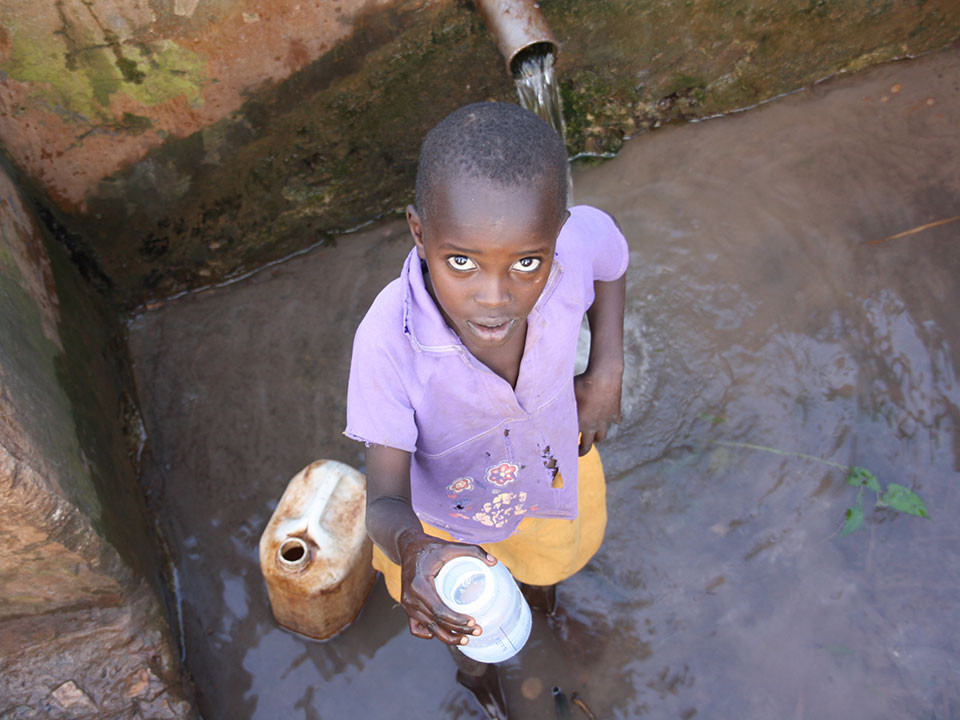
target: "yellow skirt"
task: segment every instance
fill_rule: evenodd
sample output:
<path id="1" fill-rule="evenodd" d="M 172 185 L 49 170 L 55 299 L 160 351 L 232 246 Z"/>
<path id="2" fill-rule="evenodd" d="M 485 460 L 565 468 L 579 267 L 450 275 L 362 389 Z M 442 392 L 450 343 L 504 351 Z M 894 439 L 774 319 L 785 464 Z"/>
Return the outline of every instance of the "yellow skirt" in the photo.
<path id="1" fill-rule="evenodd" d="M 571 576 L 580 570 L 598 550 L 602 542 L 606 526 L 605 481 L 599 454 L 595 445 L 587 455 L 578 459 L 578 517 L 571 519 L 525 517 L 513 534 L 501 541 L 480 546 L 504 564 L 518 581 L 532 585 L 553 585 Z M 391 560 L 374 544 L 372 566 L 383 574 L 389 594 L 396 602 L 400 601 L 401 579 L 401 568 Z M 454 540 L 449 533 L 422 522 L 424 531 L 428 534 L 446 540 Z"/>

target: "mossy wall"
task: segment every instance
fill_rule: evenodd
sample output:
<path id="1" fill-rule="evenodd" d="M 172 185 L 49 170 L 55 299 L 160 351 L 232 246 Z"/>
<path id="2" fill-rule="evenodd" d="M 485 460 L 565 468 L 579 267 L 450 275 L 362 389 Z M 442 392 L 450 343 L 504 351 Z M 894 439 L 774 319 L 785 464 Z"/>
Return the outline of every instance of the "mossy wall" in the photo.
<path id="1" fill-rule="evenodd" d="M 398 211 L 409 201 L 418 145 L 427 128 L 460 104 L 487 99 L 516 101 L 512 83 L 471 2 L 460 0 L 430 3 L 400 0 L 352 20 L 352 33 L 326 54 L 286 77 L 257 89 L 239 110 L 188 136 L 168 139 L 143 158 L 102 180 L 84 199 L 84 211 L 64 212 L 58 219 L 78 260 L 126 308 L 229 278 L 334 236 L 365 221 Z M 745 107 L 810 84 L 826 76 L 946 46 L 960 35 L 960 6 L 952 0 L 844 2 L 825 0 L 690 0 L 686 2 L 641 0 L 542 0 L 541 7 L 562 45 L 559 66 L 570 153 L 615 153 L 625 137 L 666 122 L 704 117 Z"/>
<path id="2" fill-rule="evenodd" d="M 59 717 L 54 691 L 66 682 L 79 683 L 86 703 L 135 706 L 141 695 L 116 695 L 111 674 L 136 673 L 150 663 L 158 684 L 152 695 L 163 694 L 165 682 L 175 689 L 168 700 L 183 711 L 161 717 L 185 717 L 191 709 L 178 698 L 180 682 L 166 621 L 159 600 L 161 559 L 154 530 L 137 482 L 135 460 L 142 437 L 123 336 L 114 313 L 100 297 L 93 296 L 62 248 L 43 233 L 36 218 L 4 167 L 0 164 L 0 638 L 0 717 Z M 60 648 L 55 653 L 48 644 L 52 638 Z"/>
<path id="3" fill-rule="evenodd" d="M 370 12 L 392 0 L 333 0 L 329 2 L 302 2 L 298 0 L 175 0 L 151 3 L 141 0 L 60 0 L 38 3 L 27 0 L 0 0 L 0 141 L 22 169 L 61 207 L 83 211 L 86 197 L 104 177 L 143 158 L 145 153 L 168 139 L 185 137 L 231 114 L 257 89 L 284 79 L 322 55 L 350 33 L 352 15 L 362 10 Z"/>
<path id="4" fill-rule="evenodd" d="M 64 251 L 46 232 L 0 164 L 0 346 L 0 383 L 5 419 L 0 438 L 22 460 L 28 461 L 40 475 L 49 478 L 50 487 L 91 521 L 93 529 L 120 552 L 130 565 L 142 571 L 156 565 L 156 544 L 136 482 L 135 460 L 142 432 L 122 329 L 111 307 L 89 289 Z"/>

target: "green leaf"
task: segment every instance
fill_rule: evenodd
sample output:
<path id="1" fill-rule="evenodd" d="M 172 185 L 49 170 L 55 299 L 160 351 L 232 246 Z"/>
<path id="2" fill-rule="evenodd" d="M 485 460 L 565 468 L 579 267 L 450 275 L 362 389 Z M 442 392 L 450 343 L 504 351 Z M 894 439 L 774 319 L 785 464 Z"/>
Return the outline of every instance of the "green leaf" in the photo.
<path id="1" fill-rule="evenodd" d="M 925 518 L 929 518 L 925 505 L 919 496 L 912 491 L 905 487 L 895 483 L 891 483 L 880 499 L 882 503 L 895 510 L 919 516 Z"/>
<path id="2" fill-rule="evenodd" d="M 849 508 L 846 512 L 844 525 L 841 533 L 841 537 L 848 535 L 860 528 L 863 522 L 864 517 L 862 505 L 859 504 Z"/>
<path id="3" fill-rule="evenodd" d="M 881 493 L 881 487 L 875 475 L 865 468 L 857 466 L 852 466 L 846 478 L 846 483 L 855 487 L 865 487 L 879 494 Z"/>

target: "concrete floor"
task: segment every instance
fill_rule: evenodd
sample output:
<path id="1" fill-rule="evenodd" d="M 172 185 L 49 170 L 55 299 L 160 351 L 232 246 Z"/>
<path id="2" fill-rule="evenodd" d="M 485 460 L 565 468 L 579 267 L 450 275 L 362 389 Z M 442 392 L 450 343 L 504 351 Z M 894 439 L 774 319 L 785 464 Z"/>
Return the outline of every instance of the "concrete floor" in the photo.
<path id="1" fill-rule="evenodd" d="M 529 646 L 506 665 L 505 690 L 519 718 L 554 718 L 552 685 L 580 695 L 599 718 L 951 718 L 960 716 L 960 561 L 955 517 L 960 505 L 960 391 L 958 387 L 960 222 L 950 222 L 892 239 L 898 233 L 960 215 L 960 50 L 951 51 L 831 81 L 737 116 L 650 132 L 632 140 L 615 160 L 575 172 L 576 199 L 613 212 L 630 240 L 624 422 L 601 448 L 608 474 L 610 519 L 605 545 L 585 570 L 561 586 L 557 618 L 536 618 Z M 336 639 L 318 644 L 279 629 L 272 620 L 257 560 L 257 541 L 289 478 L 311 461 L 324 456 L 362 466 L 361 447 L 341 436 L 352 333 L 377 291 L 397 274 L 410 243 L 403 222 L 385 222 L 231 285 L 178 299 L 132 319 L 129 332 L 149 439 L 144 480 L 174 552 L 186 658 L 205 718 L 477 718 L 481 713 L 455 682 L 453 664 L 439 643 L 414 640 L 379 580 L 360 618 Z M 844 538 L 838 532 L 858 492 L 844 482 L 846 465 L 858 465 L 921 494 L 932 521 L 875 508 L 867 492 L 864 528 Z"/>

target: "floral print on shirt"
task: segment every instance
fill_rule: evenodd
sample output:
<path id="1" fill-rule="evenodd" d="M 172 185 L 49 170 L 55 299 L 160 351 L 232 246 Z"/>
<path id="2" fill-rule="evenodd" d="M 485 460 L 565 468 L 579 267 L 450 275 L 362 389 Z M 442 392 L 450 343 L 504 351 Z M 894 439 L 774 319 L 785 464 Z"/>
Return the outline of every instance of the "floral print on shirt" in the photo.
<path id="1" fill-rule="evenodd" d="M 474 481 L 472 477 L 462 477 L 458 478 L 446 488 L 450 498 L 455 497 L 456 494 L 475 489 L 474 488 Z"/>
<path id="2" fill-rule="evenodd" d="M 504 492 L 495 496 L 492 501 L 484 503 L 481 511 L 475 513 L 471 519 L 490 527 L 503 527 L 512 516 L 522 515 L 535 508 L 526 508 L 524 504 L 527 498 L 527 492 L 514 493 Z"/>
<path id="3" fill-rule="evenodd" d="M 519 466 L 506 461 L 502 461 L 498 464 L 487 469 L 486 474 L 486 482 L 502 487 L 517 480 Z"/>

